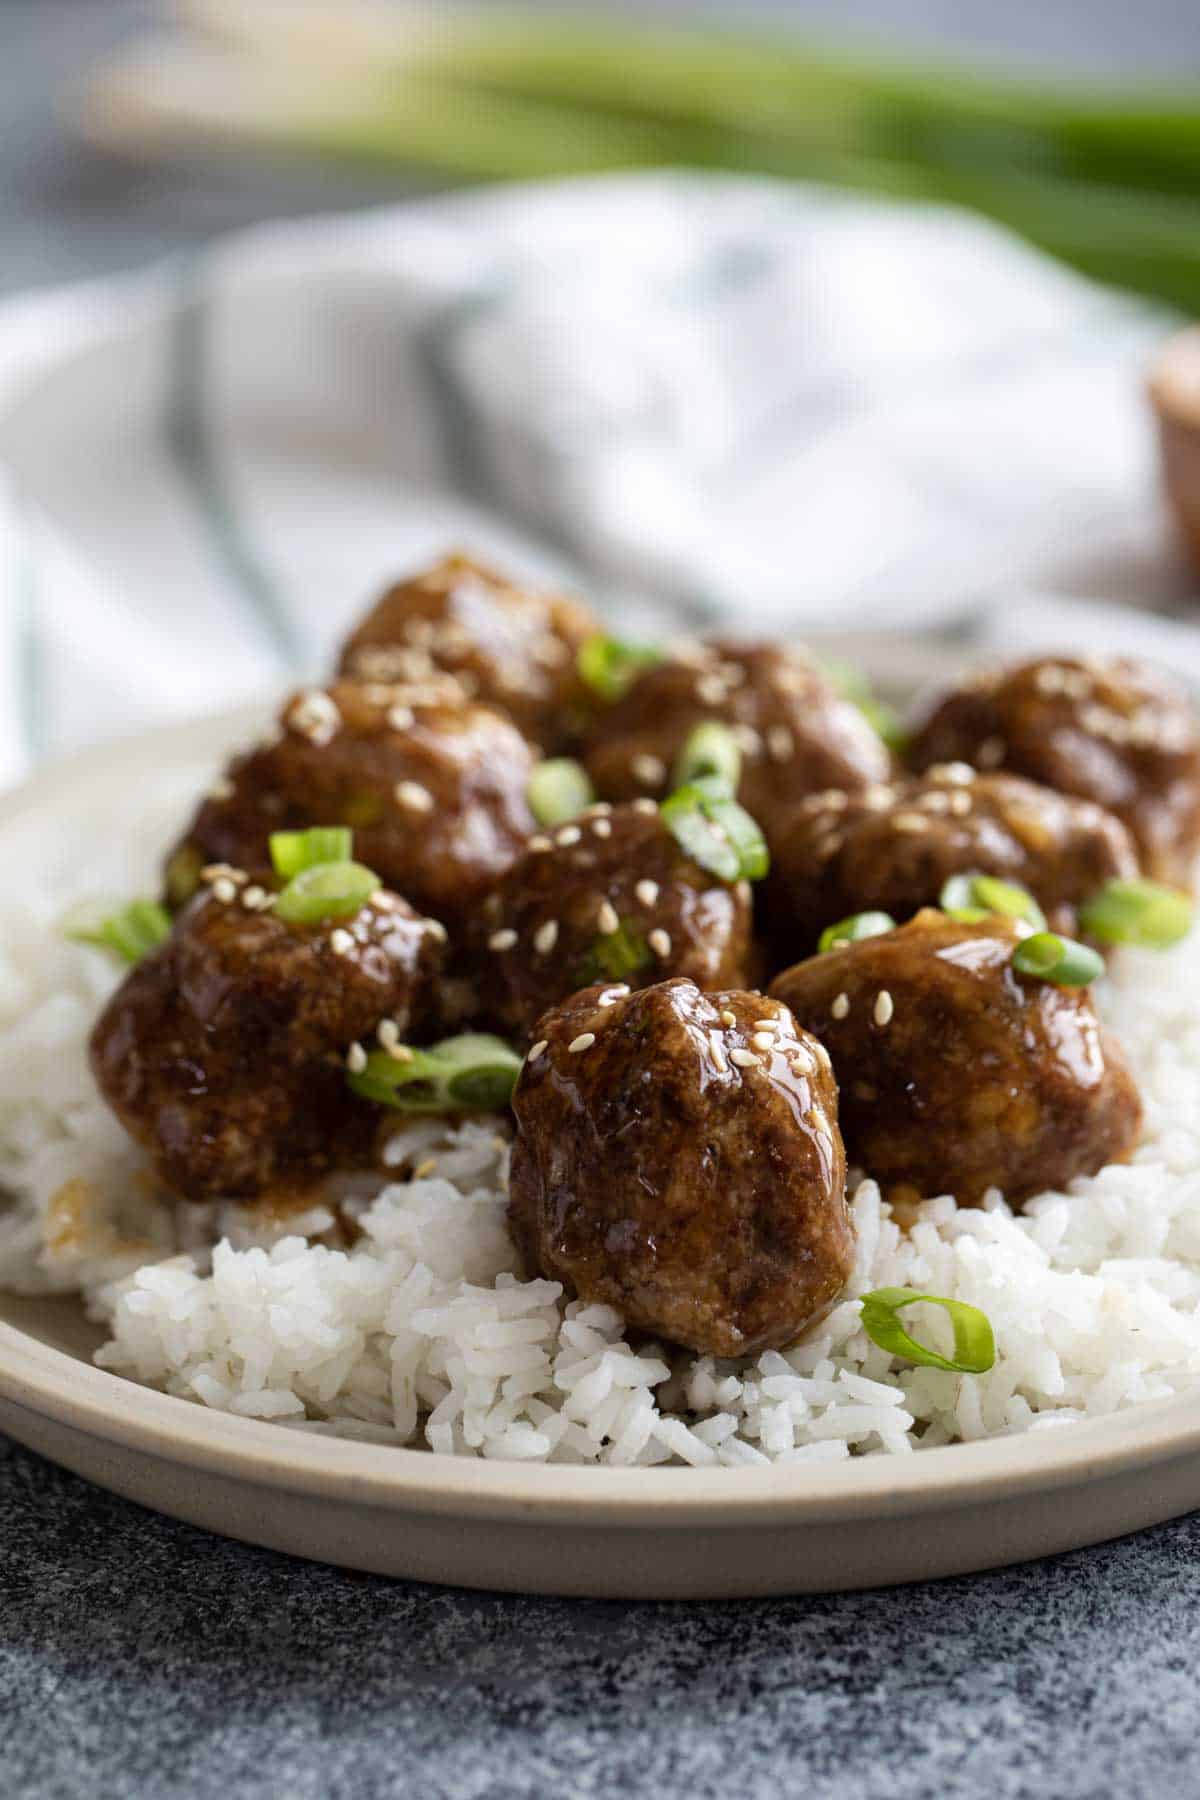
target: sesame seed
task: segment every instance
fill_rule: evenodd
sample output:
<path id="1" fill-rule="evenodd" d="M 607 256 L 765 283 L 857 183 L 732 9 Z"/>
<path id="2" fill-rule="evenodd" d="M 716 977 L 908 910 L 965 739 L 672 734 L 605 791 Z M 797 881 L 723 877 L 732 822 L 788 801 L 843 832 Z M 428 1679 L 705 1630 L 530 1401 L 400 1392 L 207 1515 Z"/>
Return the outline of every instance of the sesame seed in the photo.
<path id="1" fill-rule="evenodd" d="M 631 990 L 627 984 L 621 984 L 615 987 L 608 989 L 598 997 L 597 1004 L 602 1007 L 608 1007 L 616 1004 L 619 1000 L 628 996 Z"/>
<path id="2" fill-rule="evenodd" d="M 695 691 L 697 699 L 706 706 L 721 706 L 726 698 L 726 684 L 718 673 L 705 674 L 697 681 Z"/>
<path id="3" fill-rule="evenodd" d="M 635 895 L 639 903 L 646 908 L 651 908 L 656 904 L 659 894 L 659 884 L 649 879 L 642 879 L 636 884 Z"/>
<path id="4" fill-rule="evenodd" d="M 226 904 L 232 903 L 237 898 L 237 888 L 233 880 L 226 876 L 221 876 L 212 883 L 212 893 L 219 902 Z"/>
<path id="5" fill-rule="evenodd" d="M 412 1048 L 400 1042 L 396 1042 L 388 1047 L 387 1054 L 392 1060 L 402 1064 L 410 1064 L 414 1059 L 414 1052 Z"/>
<path id="6" fill-rule="evenodd" d="M 354 939 L 351 933 L 343 928 L 337 928 L 331 933 L 329 941 L 332 952 L 337 955 L 344 956 L 352 952 L 355 946 Z"/>
<path id="7" fill-rule="evenodd" d="M 763 1051 L 772 1051 L 775 1047 L 775 1038 L 770 1032 L 759 1030 L 752 1035 L 750 1042 L 755 1049 Z"/>
<path id="8" fill-rule="evenodd" d="M 540 954 L 548 954 L 554 947 L 557 941 L 559 929 L 558 922 L 554 920 L 550 920 L 538 927 L 533 936 L 534 949 Z"/>
<path id="9" fill-rule="evenodd" d="M 797 1057 L 790 1061 L 789 1066 L 791 1073 L 796 1076 L 802 1078 L 811 1073 L 811 1064 Z"/>
<path id="10" fill-rule="evenodd" d="M 945 814 L 951 811 L 953 800 L 958 797 L 946 793 L 940 789 L 934 789 L 920 796 L 916 804 L 925 811 L 936 814 Z"/>
<path id="11" fill-rule="evenodd" d="M 644 752 L 634 754 L 630 765 L 633 776 L 642 786 L 656 786 L 664 780 L 667 772 L 665 763 L 659 756 Z"/>
<path id="12" fill-rule="evenodd" d="M 554 841 L 558 846 L 568 847 L 579 842 L 582 834 L 578 826 L 572 825 L 566 825 L 554 834 Z"/>
<path id="13" fill-rule="evenodd" d="M 890 993 L 886 990 L 881 990 L 876 997 L 873 1014 L 876 1025 L 884 1028 L 891 1020 L 894 1013 L 894 1004 Z"/>
<path id="14" fill-rule="evenodd" d="M 645 816 L 657 815 L 658 805 L 652 798 L 641 797 L 632 801 L 632 807 L 634 811 Z"/>
<path id="15" fill-rule="evenodd" d="M 976 771 L 964 761 L 953 761 L 932 766 L 928 772 L 931 779 L 945 784 L 963 786 L 970 785 L 976 779 Z"/>
<path id="16" fill-rule="evenodd" d="M 752 725 L 741 723 L 733 727 L 733 736 L 739 747 L 747 756 L 756 757 L 762 754 L 763 744 L 761 735 Z"/>
<path id="17" fill-rule="evenodd" d="M 261 909 L 273 903 L 273 896 L 269 894 L 267 890 L 258 884 L 251 884 L 242 891 L 242 902 L 245 907 L 251 910 Z"/>
<path id="18" fill-rule="evenodd" d="M 537 1061 L 544 1053 L 548 1046 L 548 1040 L 542 1039 L 533 1044 L 528 1052 L 527 1061 L 532 1062 Z"/>
<path id="19" fill-rule="evenodd" d="M 911 812 L 899 812 L 893 816 L 891 823 L 894 831 L 906 834 L 918 834 L 929 830 L 929 821 L 919 813 Z"/>
<path id="20" fill-rule="evenodd" d="M 785 726 L 778 725 L 771 727 L 767 734 L 768 751 L 772 759 L 778 762 L 784 762 L 790 759 L 794 753 L 794 740 L 792 732 Z"/>
<path id="21" fill-rule="evenodd" d="M 592 804 L 587 810 L 587 816 L 592 817 L 609 817 L 613 810 L 612 803 L 601 801 Z"/>
<path id="22" fill-rule="evenodd" d="M 224 862 L 217 862 L 205 866 L 201 871 L 201 878 L 207 882 L 213 882 L 222 876 L 235 883 L 243 883 L 247 881 L 248 877 L 245 871 L 238 867 Z"/>
<path id="23" fill-rule="evenodd" d="M 604 900 L 599 907 L 597 915 L 597 922 L 598 928 L 602 935 L 610 935 L 618 931 L 620 926 L 619 916 L 609 900 Z"/>
<path id="24" fill-rule="evenodd" d="M 448 936 L 446 929 L 439 920 L 428 917 L 421 920 L 420 923 L 425 932 L 436 941 L 442 943 L 447 942 Z"/>
<path id="25" fill-rule="evenodd" d="M 950 797 L 949 810 L 952 815 L 959 817 L 966 817 L 973 811 L 973 800 L 971 794 L 961 790 Z"/>
<path id="26" fill-rule="evenodd" d="M 826 1073 L 830 1073 L 832 1068 L 831 1060 L 825 1045 L 818 1040 L 814 1044 L 814 1054 L 820 1068 Z"/>
<path id="27" fill-rule="evenodd" d="M 495 951 L 505 951 L 513 947 L 517 941 L 517 933 L 514 929 L 506 927 L 493 933 L 488 939 L 488 947 Z"/>
<path id="28" fill-rule="evenodd" d="M 413 1169 L 413 1179 L 425 1179 L 437 1169 L 437 1158 L 432 1156 L 426 1158 Z"/>
<path id="29" fill-rule="evenodd" d="M 598 817 L 592 823 L 592 830 L 595 836 L 604 839 L 611 837 L 612 827 L 610 819 L 603 817 Z"/>
<path id="30" fill-rule="evenodd" d="M 285 718 L 285 725 L 318 747 L 323 747 L 335 736 L 342 722 L 340 711 L 330 695 L 322 690 L 309 690 L 298 697 L 289 708 Z"/>
<path id="31" fill-rule="evenodd" d="M 895 799 L 895 789 L 885 784 L 871 784 L 857 797 L 858 803 L 869 811 L 880 811 L 885 810 L 892 805 Z M 843 805 L 847 803 L 843 799 Z"/>
<path id="32" fill-rule="evenodd" d="M 389 708 L 387 715 L 387 724 L 393 729 L 400 731 L 406 730 L 414 724 L 414 714 L 411 708 L 402 704 L 395 704 Z"/>
<path id="33" fill-rule="evenodd" d="M 736 1015 L 731 1009 L 723 1009 L 720 1014 L 721 1023 L 728 1029 L 734 1028 L 737 1023 Z"/>
<path id="34" fill-rule="evenodd" d="M 831 1005 L 830 1010 L 832 1017 L 839 1020 L 843 1019 L 848 1015 L 850 1008 L 850 1002 L 848 994 L 843 991 L 836 996 Z"/>
<path id="35" fill-rule="evenodd" d="M 381 1046 L 386 1050 L 392 1049 L 399 1042 L 399 1028 L 397 1022 L 393 1019 L 385 1019 L 378 1025 L 376 1035 Z"/>
<path id="36" fill-rule="evenodd" d="M 536 834 L 529 839 L 526 847 L 529 851 L 538 852 L 545 852 L 552 849 L 552 840 L 544 834 Z"/>
<path id="37" fill-rule="evenodd" d="M 425 813 L 432 811 L 434 804 L 433 797 L 429 790 L 419 783 L 412 780 L 403 780 L 397 784 L 394 790 L 396 800 L 400 805 L 409 810 Z"/>
<path id="38" fill-rule="evenodd" d="M 665 959 L 671 954 L 672 942 L 669 934 L 663 928 L 657 928 L 648 935 L 647 941 L 650 948 L 661 958 Z"/>
<path id="39" fill-rule="evenodd" d="M 226 778 L 220 778 L 211 785 L 207 791 L 206 797 L 215 802 L 220 802 L 232 798 L 235 792 L 234 782 Z"/>
<path id="40" fill-rule="evenodd" d="M 729 1051 L 730 1061 L 740 1067 L 746 1068 L 760 1066 L 760 1058 L 748 1049 L 737 1047 Z"/>
<path id="41" fill-rule="evenodd" d="M 719 1073 L 723 1075 L 728 1072 L 728 1063 L 723 1046 L 719 1037 L 714 1034 L 709 1037 L 710 1051 L 714 1065 Z"/>
<path id="42" fill-rule="evenodd" d="M 574 1054 L 583 1052 L 593 1046 L 596 1040 L 596 1034 L 592 1032 L 584 1032 L 575 1038 L 568 1046 L 568 1052 Z"/>
<path id="43" fill-rule="evenodd" d="M 345 1060 L 347 1069 L 353 1073 L 361 1073 L 367 1068 L 367 1055 L 363 1046 L 356 1041 L 348 1049 Z"/>

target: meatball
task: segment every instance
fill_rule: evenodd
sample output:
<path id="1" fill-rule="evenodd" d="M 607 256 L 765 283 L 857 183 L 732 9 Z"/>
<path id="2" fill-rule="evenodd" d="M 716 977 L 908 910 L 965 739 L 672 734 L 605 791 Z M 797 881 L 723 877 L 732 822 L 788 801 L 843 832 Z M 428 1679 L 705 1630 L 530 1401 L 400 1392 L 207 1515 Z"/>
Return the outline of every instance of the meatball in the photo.
<path id="1" fill-rule="evenodd" d="M 977 1203 L 990 1187 L 1002 1189 L 1011 1204 L 1123 1158 L 1135 1146 L 1141 1123 L 1140 1099 L 1118 1044 L 1101 1028 L 1088 990 L 1063 988 L 1015 973 L 1010 958 L 1025 928 L 997 917 L 968 925 L 928 909 L 896 931 L 833 949 L 781 974 L 770 990 L 827 1047 L 838 1079 L 842 1127 L 849 1157 L 901 1200 L 952 1192 L 961 1204 Z"/>
<path id="2" fill-rule="evenodd" d="M 1002 877 L 1025 887 L 1039 901 L 1054 927 L 1072 934 L 1076 925 L 1075 909 L 1111 878 L 1136 876 L 1139 862 L 1131 839 L 1121 822 L 1095 804 L 1062 795 L 1013 775 L 981 775 L 960 763 L 935 766 L 922 778 L 881 785 L 852 794 L 833 791 L 801 801 L 776 840 L 770 880 L 770 910 L 777 947 L 796 956 L 811 951 L 822 928 L 861 910 L 882 910 L 904 920 L 925 904 L 935 904 L 946 879 L 957 873 L 977 872 Z"/>
<path id="3" fill-rule="evenodd" d="M 637 992 L 593 986 L 544 1015 L 513 1097 L 518 1130 L 511 1168 L 510 1223 L 526 1263 L 586 1300 L 612 1304 L 628 1324 L 702 1353 L 738 1357 L 791 1342 L 836 1300 L 851 1273 L 855 1242 L 844 1194 L 845 1160 L 837 1124 L 837 1096 L 827 1056 L 778 1003 L 749 992 L 702 993 L 689 979 L 677 978 Z"/>
<path id="4" fill-rule="evenodd" d="M 390 587 L 344 644 L 339 674 L 364 681 L 424 681 L 438 671 L 455 678 L 464 698 L 475 698 L 509 715 L 524 734 L 552 752 L 571 745 L 579 735 L 585 694 L 576 671 L 578 649 L 600 626 L 588 607 L 576 599 L 517 586 L 464 555 L 455 553 L 424 573 Z"/>
<path id="5" fill-rule="evenodd" d="M 390 1019 L 401 1037 L 419 1031 L 429 1014 L 445 933 L 394 894 L 379 889 L 354 918 L 300 927 L 277 917 L 263 888 L 223 875 L 189 902 L 166 942 L 134 967 L 103 1010 L 90 1039 L 92 1068 L 103 1097 L 136 1141 L 146 1149 L 162 1181 L 187 1199 L 246 1198 L 303 1189 L 332 1169 L 369 1160 L 376 1112 L 347 1089 L 345 1060 L 350 1046 Z"/>
<path id="6" fill-rule="evenodd" d="M 706 989 L 744 984 L 751 950 L 751 900 L 747 882 L 728 883 L 707 872 L 681 849 L 650 799 L 623 806 L 598 805 L 551 836 L 538 834 L 506 873 L 484 907 L 479 960 L 479 989 L 485 1014 L 500 1029 L 527 1036 L 544 1010 L 579 988 L 607 977 L 642 987 L 671 975 L 688 976 Z"/>
<path id="7" fill-rule="evenodd" d="M 236 759 L 203 804 L 167 866 L 168 898 L 175 904 L 191 890 L 205 864 L 227 863 L 262 878 L 270 873 L 268 837 L 275 830 L 339 824 L 353 827 L 355 856 L 422 910 L 456 927 L 475 909 L 482 893 L 511 862 L 535 825 L 524 797 L 533 762 L 532 751 L 510 721 L 487 707 L 426 702 L 409 690 L 344 683 L 296 694 L 284 705 L 278 737 Z"/>
<path id="8" fill-rule="evenodd" d="M 1145 874 L 1190 886 L 1193 865 L 1200 846 L 1200 724 L 1184 692 L 1166 675 L 1131 660 L 1078 658 L 1066 656 L 980 672 L 933 702 L 913 737 L 910 755 L 914 769 L 960 759 L 986 770 L 1001 768 L 1104 806 L 1124 822 L 1137 845 Z"/>
<path id="9" fill-rule="evenodd" d="M 891 768 L 889 752 L 855 705 L 840 698 L 822 673 L 803 654 L 782 645 L 721 643 L 680 647 L 639 676 L 623 697 L 603 713 L 588 737 L 583 756 L 600 796 L 617 802 L 641 794 L 661 795 L 669 789 L 674 762 L 693 728 L 710 719 L 730 725 L 742 749 L 743 765 L 738 798 L 759 823 L 770 843 L 790 804 L 807 793 L 834 788 L 852 790 L 887 779 Z"/>

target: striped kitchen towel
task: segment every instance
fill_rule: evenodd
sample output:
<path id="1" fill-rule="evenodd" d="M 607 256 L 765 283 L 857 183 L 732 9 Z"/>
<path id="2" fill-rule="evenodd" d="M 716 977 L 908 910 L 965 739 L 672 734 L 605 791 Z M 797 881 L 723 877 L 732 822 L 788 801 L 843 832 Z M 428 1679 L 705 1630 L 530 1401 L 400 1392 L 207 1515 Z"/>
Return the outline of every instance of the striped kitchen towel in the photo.
<path id="1" fill-rule="evenodd" d="M 470 193 L 354 217 L 262 228 L 152 274 L 12 301 L 0 311 L 0 779 L 14 780 L 35 758 L 172 715 L 218 707 L 322 668 L 336 634 L 383 580 L 454 542 L 471 544 L 531 574 L 579 581 L 628 629 L 651 632 L 670 620 L 794 632 L 958 629 L 970 617 L 1016 626 L 989 602 L 1016 584 L 1168 597 L 1171 585 L 1140 388 L 1143 362 L 1165 323 L 1142 307 L 1084 283 L 985 222 L 948 210 L 891 205 L 777 183 L 676 172 Z"/>

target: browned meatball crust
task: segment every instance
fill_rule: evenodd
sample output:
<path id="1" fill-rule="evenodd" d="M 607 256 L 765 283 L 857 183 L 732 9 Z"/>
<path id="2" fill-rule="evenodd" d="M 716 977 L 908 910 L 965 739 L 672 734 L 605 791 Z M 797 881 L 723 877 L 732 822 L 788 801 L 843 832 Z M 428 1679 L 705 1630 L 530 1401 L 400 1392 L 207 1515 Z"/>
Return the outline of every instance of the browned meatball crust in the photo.
<path id="1" fill-rule="evenodd" d="M 457 927 L 474 912 L 482 893 L 510 863 L 535 825 L 524 797 L 533 762 L 532 751 L 510 721 L 485 706 L 425 704 L 412 691 L 342 683 L 293 695 L 282 710 L 279 736 L 231 762 L 224 779 L 205 800 L 167 866 L 168 896 L 176 902 L 205 864 L 228 863 L 262 878 L 270 873 L 269 834 L 276 830 L 340 824 L 353 827 L 355 856 L 424 911 Z"/>
<path id="2" fill-rule="evenodd" d="M 1189 885 L 1200 842 L 1200 723 L 1184 692 L 1166 674 L 1131 660 L 1064 657 L 1031 660 L 1012 667 L 982 671 L 935 700 L 926 710 L 911 742 L 910 761 L 917 770 L 959 759 L 986 770 L 1002 768 L 1101 805 L 1122 819 L 1137 844 L 1144 872 L 1159 879 Z"/>
<path id="3" fill-rule="evenodd" d="M 663 822 L 655 802 L 644 800 L 615 808 L 603 803 L 551 834 L 536 834 L 486 902 L 479 939 L 479 988 L 485 1013 L 499 1029 L 527 1037 L 543 1011 L 579 988 L 606 977 L 643 987 L 671 975 L 687 976 L 706 989 L 741 986 L 747 979 L 752 927 L 749 884 L 723 882 L 686 855 Z"/>
<path id="4" fill-rule="evenodd" d="M 1137 875 L 1138 855 L 1123 824 L 1102 808 L 1013 776 L 979 774 L 963 763 L 936 765 L 921 779 L 900 779 L 851 794 L 834 791 L 810 797 L 797 806 L 775 842 L 770 880 L 770 911 L 777 951 L 793 960 L 812 951 L 822 928 L 863 910 L 883 910 L 902 922 L 924 905 L 935 905 L 945 881 L 957 873 L 987 873 L 1024 886 L 1039 902 L 1056 929 L 1074 933 L 1077 907 L 1111 878 Z"/>
<path id="5" fill-rule="evenodd" d="M 834 788 L 853 790 L 889 777 L 890 754 L 857 707 L 839 697 L 824 675 L 801 652 L 784 646 L 723 641 L 678 648 L 638 677 L 623 698 L 601 713 L 587 740 L 584 758 L 600 797 L 615 801 L 668 792 L 677 757 L 693 727 L 712 719 L 733 728 L 744 762 L 738 797 L 771 842 L 790 805 L 807 793 Z"/>
<path id="6" fill-rule="evenodd" d="M 1124 1158 L 1138 1141 L 1141 1103 L 1119 1045 L 1100 1025 L 1088 990 L 1063 988 L 1015 973 L 1010 960 L 1023 928 L 1000 918 L 966 925 L 929 909 L 895 932 L 833 949 L 780 974 L 770 989 L 829 1050 L 839 1085 L 841 1123 L 848 1155 L 897 1199 L 952 1193 L 961 1204 L 976 1203 L 994 1186 L 1013 1203 Z"/>
<path id="7" fill-rule="evenodd" d="M 853 1268 L 853 1232 L 844 1196 L 845 1161 L 837 1123 L 837 1095 L 825 1053 L 776 1002 L 745 992 L 701 993 L 690 980 L 674 979 L 631 995 L 623 988 L 592 987 L 545 1015 L 513 1096 L 518 1131 L 512 1160 L 510 1221 L 526 1263 L 586 1300 L 614 1305 L 629 1325 L 703 1353 L 737 1357 L 791 1342 L 835 1301 Z"/>
<path id="8" fill-rule="evenodd" d="M 352 919 L 298 927 L 276 917 L 263 890 L 242 881 L 231 899 L 222 898 L 235 884 L 221 877 L 187 905 L 166 942 L 134 967 L 108 1003 L 91 1034 L 91 1063 L 102 1095 L 169 1187 L 188 1199 L 249 1198 L 304 1188 L 331 1169 L 368 1158 L 375 1127 L 375 1111 L 346 1087 L 347 1048 L 390 1018 L 403 1036 L 420 1031 L 429 1012 L 445 934 L 395 895 L 380 889 Z"/>
<path id="9" fill-rule="evenodd" d="M 580 645 L 601 628 L 589 608 L 574 598 L 519 586 L 463 554 L 452 554 L 427 571 L 390 587 L 345 642 L 338 673 L 359 680 L 421 682 L 438 672 L 454 677 L 466 699 L 475 698 L 509 715 L 525 735 L 552 752 L 574 743 L 581 727 L 586 697 L 575 668 Z"/>

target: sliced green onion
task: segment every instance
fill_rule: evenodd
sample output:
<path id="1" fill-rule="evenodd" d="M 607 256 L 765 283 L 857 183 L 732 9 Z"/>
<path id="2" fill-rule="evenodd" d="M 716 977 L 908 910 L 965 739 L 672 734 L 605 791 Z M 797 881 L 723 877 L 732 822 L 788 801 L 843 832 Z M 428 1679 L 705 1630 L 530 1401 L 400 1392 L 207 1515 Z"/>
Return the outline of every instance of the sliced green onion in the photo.
<path id="1" fill-rule="evenodd" d="M 678 789 L 660 807 L 662 819 L 685 852 L 702 867 L 728 881 L 762 879 L 769 867 L 769 855 L 765 839 L 755 820 L 730 797 L 721 779 L 704 776 Z"/>
<path id="2" fill-rule="evenodd" d="M 549 827 L 564 823 L 576 817 L 595 801 L 595 792 L 588 774 L 581 764 L 569 757 L 544 760 L 535 766 L 527 785 L 526 798 L 533 816 L 540 825 Z"/>
<path id="3" fill-rule="evenodd" d="M 354 915 L 381 885 L 379 877 L 371 870 L 353 861 L 318 863 L 303 869 L 289 881 L 277 897 L 274 909 L 276 916 L 291 924 L 310 924 Z"/>
<path id="4" fill-rule="evenodd" d="M 896 929 L 896 922 L 892 916 L 883 911 L 864 911 L 829 926 L 822 932 L 818 941 L 818 953 L 825 953 L 843 944 L 848 944 L 888 933 Z"/>
<path id="5" fill-rule="evenodd" d="M 731 797 L 736 794 L 741 772 L 742 755 L 736 738 L 729 727 L 717 721 L 707 721 L 695 727 L 689 734 L 675 762 L 671 786 L 678 788 L 705 777 L 721 781 Z"/>
<path id="6" fill-rule="evenodd" d="M 327 863 L 348 863 L 353 854 L 353 833 L 346 826 L 333 826 L 271 833 L 269 840 L 270 855 L 275 872 L 281 880 L 287 881 L 309 867 Z"/>
<path id="7" fill-rule="evenodd" d="M 1079 909 L 1079 925 L 1094 939 L 1105 944 L 1125 944 L 1161 950 L 1169 947 L 1187 935 L 1193 923 L 1193 900 L 1189 894 L 1147 879 L 1110 879 L 1096 895 Z"/>
<path id="8" fill-rule="evenodd" d="M 1023 920 L 1039 930 L 1045 930 L 1046 918 L 1034 897 L 1024 887 L 981 873 L 971 872 L 952 876 L 945 883 L 939 896 L 939 907 L 951 917 L 966 922 L 976 922 L 989 914 Z"/>
<path id="9" fill-rule="evenodd" d="M 465 1034 L 445 1040 L 429 1049 L 398 1047 L 408 1053 L 400 1057 L 382 1049 L 368 1055 L 365 1069 L 347 1074 L 348 1086 L 359 1096 L 404 1112 L 436 1114 L 457 1111 L 499 1111 L 508 1105 L 523 1059 L 502 1039 L 486 1034 Z"/>
<path id="10" fill-rule="evenodd" d="M 609 702 L 618 701 L 642 671 L 657 664 L 662 658 L 662 652 L 655 647 L 621 640 L 604 634 L 595 634 L 584 641 L 577 655 L 577 670 L 584 683 L 601 698 Z"/>
<path id="11" fill-rule="evenodd" d="M 131 965 L 138 963 L 144 956 L 164 942 L 170 934 L 171 920 L 166 910 L 157 902 L 147 899 L 136 899 L 116 913 L 104 917 L 94 924 L 68 926 L 64 934 L 72 941 L 88 944 L 107 950 Z"/>
<path id="12" fill-rule="evenodd" d="M 622 982 L 648 965 L 652 959 L 646 939 L 622 922 L 616 931 L 598 937 L 587 952 L 577 970 L 579 987 L 588 986 L 600 980 Z"/>
<path id="13" fill-rule="evenodd" d="M 980 1374 L 991 1369 L 995 1361 L 995 1341 L 991 1324 L 984 1311 L 967 1303 L 899 1287 L 885 1287 L 866 1294 L 861 1301 L 861 1323 L 871 1341 L 882 1349 L 916 1364 L 950 1372 Z M 902 1327 L 898 1315 L 903 1308 L 923 1301 L 943 1308 L 951 1321 L 954 1337 L 954 1358 L 946 1358 L 922 1345 Z"/>
<path id="14" fill-rule="evenodd" d="M 1062 987 L 1081 987 L 1089 985 L 1104 973 L 1103 957 L 1089 947 L 1050 932 L 1040 932 L 1023 939 L 1012 952 L 1012 967 L 1021 974 L 1045 980 Z"/>

